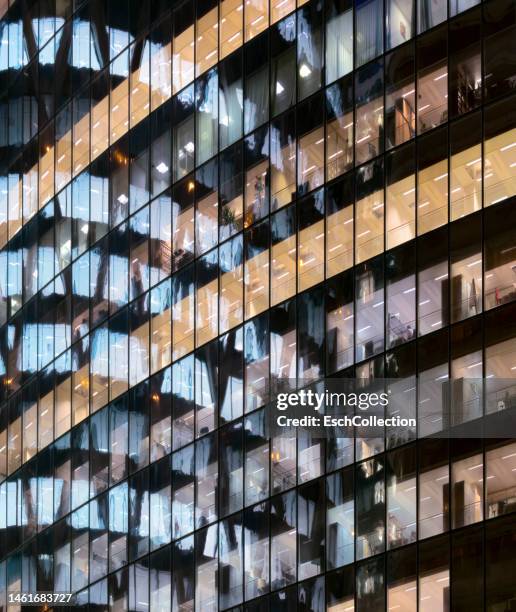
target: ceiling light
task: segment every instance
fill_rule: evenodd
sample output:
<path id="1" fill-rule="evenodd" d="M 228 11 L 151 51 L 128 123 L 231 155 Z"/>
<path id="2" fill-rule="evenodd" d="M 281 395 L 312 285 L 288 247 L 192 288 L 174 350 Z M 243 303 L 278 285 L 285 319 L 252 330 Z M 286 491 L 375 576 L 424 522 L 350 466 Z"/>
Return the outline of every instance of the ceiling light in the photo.
<path id="1" fill-rule="evenodd" d="M 161 174 L 165 174 L 169 169 L 169 168 L 164 162 L 160 162 L 156 167 L 157 171 L 161 173 Z"/>
<path id="2" fill-rule="evenodd" d="M 482 361 L 481 361 L 479 362 L 478 362 L 471 364 L 467 366 L 468 369 L 472 369 L 479 366 L 482 366 Z"/>
<path id="3" fill-rule="evenodd" d="M 117 199 L 120 203 L 124 205 L 127 204 L 128 200 L 127 196 L 125 194 L 121 194 Z"/>
<path id="4" fill-rule="evenodd" d="M 300 65 L 299 74 L 302 78 L 307 78 L 311 73 L 312 72 L 308 65 L 304 63 Z"/>
<path id="5" fill-rule="evenodd" d="M 284 87 L 282 85 L 278 80 L 276 83 L 276 94 L 279 95 L 284 91 Z"/>
<path id="6" fill-rule="evenodd" d="M 185 150 L 189 153 L 193 153 L 195 147 L 194 146 L 193 142 L 189 141 L 184 147 Z"/>

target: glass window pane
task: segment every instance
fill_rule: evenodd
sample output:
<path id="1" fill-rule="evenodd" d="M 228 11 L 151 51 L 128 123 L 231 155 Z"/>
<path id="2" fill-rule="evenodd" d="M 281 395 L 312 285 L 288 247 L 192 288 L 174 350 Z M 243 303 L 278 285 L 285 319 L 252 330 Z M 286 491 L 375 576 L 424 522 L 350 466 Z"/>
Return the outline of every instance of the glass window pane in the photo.
<path id="1" fill-rule="evenodd" d="M 258 220 L 268 214 L 270 202 L 270 179 L 269 156 L 269 132 L 268 128 L 264 127 L 246 138 L 244 145 L 245 183 L 245 204 L 244 227 L 248 227 Z"/>
<path id="2" fill-rule="evenodd" d="M 284 587 L 296 580 L 297 523 L 296 516 L 296 494 L 292 491 L 271 500 L 270 520 L 271 524 L 271 588 L 275 589 Z"/>
<path id="3" fill-rule="evenodd" d="M 292 296 L 296 290 L 296 210 L 295 206 L 291 206 L 275 214 L 271 219 L 271 301 L 272 305 L 279 303 Z"/>
<path id="4" fill-rule="evenodd" d="M 402 44 L 413 37 L 415 33 L 415 17 L 414 4 L 413 0 L 388 0 L 386 8 L 387 37 L 386 42 L 386 47 L 390 49 Z"/>
<path id="5" fill-rule="evenodd" d="M 195 326 L 196 330 L 195 345 L 199 346 L 216 337 L 218 330 L 218 298 L 219 294 L 218 285 L 218 252 L 216 248 L 212 252 L 199 259 L 196 264 L 196 319 Z"/>
<path id="6" fill-rule="evenodd" d="M 326 3 L 326 82 L 331 83 L 349 72 L 353 69 L 353 16 L 352 3 L 347 0 L 333 0 Z"/>
<path id="7" fill-rule="evenodd" d="M 378 0 L 358 0 L 356 3 L 356 32 L 360 34 L 356 38 L 356 66 L 360 66 L 375 58 L 383 52 L 383 3 Z"/>
<path id="8" fill-rule="evenodd" d="M 225 242 L 219 249 L 219 279 L 220 291 L 219 314 L 219 327 L 222 334 L 242 322 L 243 317 L 243 238 L 240 234 L 231 240 Z"/>
<path id="9" fill-rule="evenodd" d="M 191 266 L 183 269 L 174 276 L 172 282 L 172 340 L 173 360 L 177 359 L 193 350 L 194 346 L 194 278 L 193 269 Z"/>
<path id="10" fill-rule="evenodd" d="M 194 528 L 194 484 L 195 480 L 194 465 L 194 446 L 191 445 L 173 454 L 172 459 L 172 535 L 174 539 L 180 538 L 184 535 L 192 532 Z"/>
<path id="11" fill-rule="evenodd" d="M 217 69 L 215 68 L 196 81 L 196 140 L 197 164 L 200 164 L 214 156 L 218 149 L 218 119 L 219 115 L 218 104 L 218 76 Z"/>
<path id="12" fill-rule="evenodd" d="M 450 256 L 451 266 L 450 270 L 451 278 L 450 288 L 451 292 L 451 322 L 464 319 L 477 314 L 482 311 L 482 275 L 481 228 L 479 215 L 475 215 L 471 218 L 460 221 L 456 224 L 451 226 L 450 237 Z"/>
<path id="13" fill-rule="evenodd" d="M 268 27 L 269 17 L 269 4 L 268 0 L 253 0 L 250 2 L 245 2 L 244 5 L 245 27 L 245 41 L 248 41 Z"/>
<path id="14" fill-rule="evenodd" d="M 219 65 L 219 138 L 220 149 L 222 149 L 239 139 L 242 135 L 242 123 L 243 113 L 242 100 L 243 96 L 242 53 L 238 51 Z M 224 0 L 221 5 L 222 10 L 224 3 L 233 2 L 235 0 Z"/>
<path id="15" fill-rule="evenodd" d="M 437 2 L 433 2 L 430 0 L 417 0 L 418 4 L 418 32 L 421 33 L 439 24 L 447 18 L 447 0 L 438 0 Z"/>
<path id="16" fill-rule="evenodd" d="M 384 177 L 382 161 L 377 161 L 362 167 L 356 172 L 356 204 L 355 215 L 356 219 L 355 232 L 355 259 L 358 263 L 373 257 L 384 250 Z"/>
<path id="17" fill-rule="evenodd" d="M 172 371 L 172 389 L 173 443 L 173 449 L 180 448 L 194 439 L 194 360 L 193 355 L 191 355 L 173 364 Z"/>
<path id="18" fill-rule="evenodd" d="M 509 203 L 490 208 L 485 218 L 484 241 L 484 300 L 485 308 L 490 309 L 502 304 L 513 301 L 516 297 L 513 284 L 516 244 L 512 229 L 516 221 L 516 209 Z"/>
<path id="19" fill-rule="evenodd" d="M 415 88 L 415 62 L 413 45 L 407 45 L 386 57 L 386 104 L 385 115 L 386 147 L 391 148 L 415 137 L 416 121 L 415 107 L 416 103 Z"/>
<path id="20" fill-rule="evenodd" d="M 450 131 L 451 156 L 450 161 L 450 220 L 455 220 L 480 209 L 482 197 L 481 190 L 482 176 L 481 141 L 481 127 L 479 114 L 474 114 L 452 124 Z"/>
<path id="21" fill-rule="evenodd" d="M 243 597 L 243 541 L 242 518 L 240 514 L 224 520 L 220 525 L 219 532 L 219 554 L 218 587 L 219 600 L 221 609 L 242 603 Z"/>
<path id="22" fill-rule="evenodd" d="M 511 512 L 512 500 L 512 496 L 516 482 L 515 472 L 516 464 L 516 443 L 500 445 L 486 452 L 486 518 L 490 518 Z"/>
<path id="23" fill-rule="evenodd" d="M 481 454 L 470 454 L 472 449 L 463 448 L 463 453 L 456 452 L 456 456 L 452 462 L 452 528 L 457 528 L 483 520 L 483 460 Z M 473 446 L 467 442 L 474 442 L 464 440 L 462 446 Z"/>
<path id="24" fill-rule="evenodd" d="M 420 612 L 446 612 L 449 608 L 450 575 L 449 570 L 449 557 L 448 540 L 441 539 L 424 545 L 420 547 L 418 563 L 419 563 L 419 588 L 418 592 L 419 600 L 419 608 Z"/>
<path id="25" fill-rule="evenodd" d="M 271 63 L 270 91 L 272 116 L 276 116 L 294 104 L 296 99 L 296 19 L 294 14 L 270 29 Z"/>
<path id="26" fill-rule="evenodd" d="M 322 71 L 322 3 L 312 3 L 305 7 L 297 11 L 297 32 L 298 44 L 297 53 L 298 79 L 298 99 L 301 100 L 307 97 L 316 91 L 321 87 Z"/>
<path id="27" fill-rule="evenodd" d="M 326 89 L 325 95 L 326 99 L 326 164 L 327 180 L 331 180 L 351 168 L 353 163 L 353 106 L 352 81 L 349 77 Z"/>
<path id="28" fill-rule="evenodd" d="M 516 129 L 512 121 L 511 109 L 514 104 L 514 98 L 510 98 L 505 101 L 486 108 L 484 118 L 484 206 L 494 205 L 516 194 Z"/>
<path id="29" fill-rule="evenodd" d="M 302 291 L 316 284 L 324 279 L 324 256 L 325 252 L 324 245 L 324 190 L 321 189 L 298 203 L 298 242 L 299 246 L 298 263 L 298 291 Z"/>
<path id="30" fill-rule="evenodd" d="M 266 437 L 265 426 L 265 412 L 262 410 L 251 415 L 244 420 L 245 426 L 244 434 L 245 448 L 245 486 L 244 490 L 245 500 L 244 502 L 246 506 L 263 499 L 269 494 L 269 459 L 270 455 L 269 442 Z"/>
<path id="31" fill-rule="evenodd" d="M 214 65 L 218 60 L 218 4 L 217 0 L 208 0 L 197 6 L 196 31 L 196 44 L 195 48 L 196 66 L 196 77 L 202 74 Z"/>
<path id="32" fill-rule="evenodd" d="M 173 90 L 174 94 L 181 90 L 187 85 L 193 81 L 194 77 L 194 2 L 190 0 L 179 6 L 173 13 L 172 21 L 174 29 L 174 35 L 172 51 L 173 53 L 172 76 Z"/>
<path id="33" fill-rule="evenodd" d="M 268 592 L 270 567 L 269 558 L 269 507 L 268 503 L 263 503 L 245 511 L 244 514 L 244 540 L 245 544 L 244 551 L 244 575 L 245 599 L 248 600 Z"/>
<path id="34" fill-rule="evenodd" d="M 195 139 L 194 134 L 194 87 L 192 85 L 180 93 L 174 100 L 174 111 L 173 115 L 174 119 L 173 134 L 173 155 L 174 179 L 177 180 L 183 177 L 193 170 L 194 166 Z"/>
<path id="35" fill-rule="evenodd" d="M 448 77 L 446 57 L 447 53 L 447 42 L 446 31 L 441 28 L 419 39 L 417 52 L 418 72 L 418 102 L 417 106 L 418 118 L 418 132 L 421 133 L 439 125 L 448 120 Z M 419 0 L 419 2 L 430 2 L 430 0 Z M 438 5 L 438 1 L 432 4 Z"/>
<path id="36" fill-rule="evenodd" d="M 292 112 L 285 115 L 271 124 L 270 129 L 271 184 L 271 209 L 276 210 L 289 203 L 296 197 L 296 146 L 295 123 L 295 114 Z"/>
<path id="37" fill-rule="evenodd" d="M 244 284 L 245 316 L 246 320 L 258 314 L 268 308 L 269 302 L 269 227 L 268 222 L 264 222 L 245 232 L 244 239 L 244 250 L 245 254 L 244 273 Z"/>
<path id="38" fill-rule="evenodd" d="M 387 563 L 388 584 L 387 599 L 387 609 L 394 609 L 400 612 L 410 612 L 417 609 L 417 574 L 416 547 L 412 546 L 401 550 L 390 553 Z"/>
<path id="39" fill-rule="evenodd" d="M 357 466 L 355 471 L 357 492 L 356 497 L 356 555 L 357 559 L 362 559 L 383 551 L 385 546 L 385 526 L 384 522 L 385 500 L 384 466 L 382 460 L 372 459 Z"/>
<path id="40" fill-rule="evenodd" d="M 352 267 L 354 254 L 353 249 L 354 225 L 353 223 L 354 179 L 353 173 L 349 173 L 341 180 L 326 188 L 326 277 L 328 278 L 348 268 Z"/>
<path id="41" fill-rule="evenodd" d="M 421 139 L 418 149 L 419 156 L 418 163 L 418 197 L 417 218 L 418 236 L 447 223 L 448 219 L 448 154 L 446 129 L 442 128 Z"/>
<path id="42" fill-rule="evenodd" d="M 220 4 L 219 26 L 220 44 L 220 57 L 224 58 L 238 48 L 243 44 L 242 36 L 243 22 L 243 0 L 222 0 Z"/>
<path id="43" fill-rule="evenodd" d="M 355 280 L 356 320 L 356 338 L 355 342 L 356 362 L 369 358 L 383 350 L 384 344 L 384 290 L 383 267 L 383 258 L 379 258 L 368 264 L 363 264 L 357 268 Z"/>
<path id="44" fill-rule="evenodd" d="M 387 461 L 387 525 L 388 547 L 393 548 L 405 545 L 416 540 L 417 527 L 416 518 L 416 450 L 414 445 L 400 450 L 389 453 Z"/>
<path id="45" fill-rule="evenodd" d="M 324 180 L 324 125 L 321 117 L 323 116 L 322 97 L 318 96 L 299 108 L 297 116 L 298 142 L 298 169 L 297 174 L 298 194 L 303 195 L 323 184 Z"/>
<path id="46" fill-rule="evenodd" d="M 336 568 L 353 562 L 354 558 L 354 510 L 353 487 L 353 474 L 351 468 L 327 477 L 326 484 L 327 526 L 327 559 L 328 569 Z"/>
<path id="47" fill-rule="evenodd" d="M 428 440 L 419 450 L 420 465 L 419 482 L 419 539 L 426 538 L 447 531 L 449 519 L 449 475 L 447 442 L 443 440 Z"/>
<path id="48" fill-rule="evenodd" d="M 400 248 L 386 255 L 386 290 L 387 306 L 386 310 L 387 342 L 389 347 L 394 347 L 411 340 L 415 337 L 416 319 L 416 289 L 415 266 L 415 250 L 411 245 L 407 245 L 408 248 Z"/>
<path id="49" fill-rule="evenodd" d="M 384 109 L 383 96 L 383 64 L 380 60 L 372 63 L 355 73 L 355 159 L 357 164 L 363 163 L 379 154 L 383 149 L 383 113 Z"/>

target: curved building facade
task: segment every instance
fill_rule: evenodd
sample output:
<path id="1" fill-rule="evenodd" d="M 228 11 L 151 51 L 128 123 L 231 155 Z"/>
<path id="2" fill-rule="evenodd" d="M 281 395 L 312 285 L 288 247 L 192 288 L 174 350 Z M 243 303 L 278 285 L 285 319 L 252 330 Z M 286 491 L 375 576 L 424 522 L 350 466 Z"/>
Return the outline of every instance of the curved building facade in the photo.
<path id="1" fill-rule="evenodd" d="M 516 6 L 513 0 L 159 0 L 0 0 L 0 610 L 23 608 L 22 593 L 73 593 L 74 608 L 148 612 L 280 611 L 347 612 L 507 612 L 516 608 L 516 424 L 496 436 L 446 437 L 446 428 L 502 418 L 516 406 L 516 312 Z M 390 413 L 416 417 L 418 425 L 376 439 L 270 434 L 265 411 L 276 388 L 290 389 L 330 377 L 390 381 L 401 398 Z M 443 383 L 449 384 L 457 411 L 446 415 Z"/>

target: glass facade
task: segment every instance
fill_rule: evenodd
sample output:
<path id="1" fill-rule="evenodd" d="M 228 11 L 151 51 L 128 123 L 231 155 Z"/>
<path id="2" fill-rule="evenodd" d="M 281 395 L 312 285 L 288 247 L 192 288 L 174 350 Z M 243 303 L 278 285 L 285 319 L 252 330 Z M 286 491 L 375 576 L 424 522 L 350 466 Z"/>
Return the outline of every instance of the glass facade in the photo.
<path id="1" fill-rule="evenodd" d="M 516 406 L 516 331 L 516 4 L 511 0 L 157 0 L 0 0 L 0 610 L 7 610 L 7 591 L 71 591 L 82 609 L 149 612 L 303 610 L 317 612 L 505 612 L 516 608 L 516 438 L 447 440 L 434 436 L 447 425 L 437 383 L 449 379 L 465 404 L 459 424 L 480 416 L 478 394 L 485 392 L 488 413 Z M 288 390 L 329 376 L 398 379 L 406 398 L 391 411 L 419 417 L 419 434 L 407 428 L 381 440 L 270 436 L 264 411 L 275 389 Z M 480 391 L 466 379 L 484 380 Z"/>

